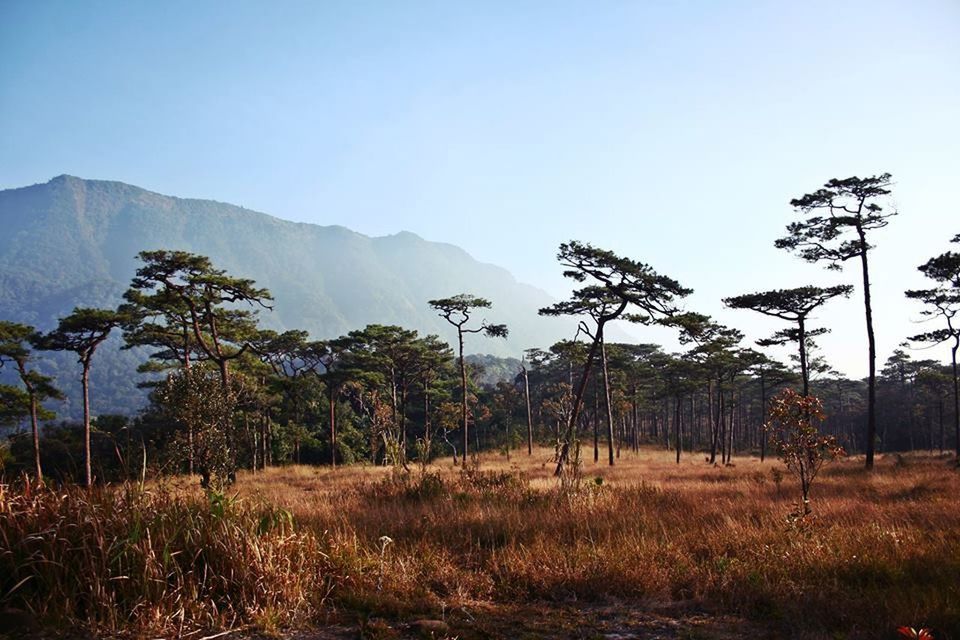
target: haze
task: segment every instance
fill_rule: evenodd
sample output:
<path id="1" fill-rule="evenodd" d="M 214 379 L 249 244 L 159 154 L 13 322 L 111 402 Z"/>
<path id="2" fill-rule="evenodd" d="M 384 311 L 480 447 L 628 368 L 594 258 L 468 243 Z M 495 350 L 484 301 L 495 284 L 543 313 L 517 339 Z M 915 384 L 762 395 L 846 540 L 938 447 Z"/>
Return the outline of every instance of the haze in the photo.
<path id="1" fill-rule="evenodd" d="M 873 264 L 880 364 L 904 337 L 917 332 L 918 307 L 903 299 L 903 289 L 926 286 L 915 268 L 960 232 L 953 186 L 960 171 L 960 5 L 954 2 L 545 3 L 358 3 L 206 4 L 170 2 L 154 5 L 6 1 L 0 5 L 0 189 L 45 181 L 61 173 L 128 182 L 173 195 L 218 199 L 299 221 L 342 225 L 376 236 L 408 229 L 427 238 L 454 243 L 561 298 L 569 290 L 553 257 L 559 242 L 575 237 L 646 262 L 697 290 L 685 305 L 745 330 L 751 341 L 782 327 L 749 313 L 724 310 L 719 298 L 749 291 L 806 284 L 859 283 L 856 268 L 837 275 L 772 248 L 792 216 L 788 201 L 834 177 L 892 172 L 899 217 L 875 237 Z M 851 299 L 831 304 L 818 319 L 834 333 L 819 340 L 830 363 L 850 376 L 866 375 L 865 340 L 859 289 Z M 671 345 L 671 333 L 636 328 L 637 338 Z"/>

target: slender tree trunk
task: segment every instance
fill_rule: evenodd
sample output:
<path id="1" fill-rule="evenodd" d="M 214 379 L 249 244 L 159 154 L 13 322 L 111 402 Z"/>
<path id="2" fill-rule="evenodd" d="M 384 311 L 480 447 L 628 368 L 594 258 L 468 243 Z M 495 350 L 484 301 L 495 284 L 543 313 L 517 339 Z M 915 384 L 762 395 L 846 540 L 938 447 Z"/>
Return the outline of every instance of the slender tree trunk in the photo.
<path id="1" fill-rule="evenodd" d="M 191 419 L 188 423 L 188 473 L 191 477 L 194 473 L 194 429 L 193 422 Z"/>
<path id="2" fill-rule="evenodd" d="M 761 397 L 761 407 L 760 428 L 759 432 L 761 452 L 761 462 L 765 461 L 767 436 L 764 426 L 766 419 L 767 412 L 766 411 L 766 395 L 765 370 L 761 369 L 760 375 Z"/>
<path id="3" fill-rule="evenodd" d="M 245 410 L 243 413 L 243 431 L 247 436 L 247 440 L 250 444 L 250 453 L 253 460 L 253 472 L 257 473 L 257 440 L 250 428 L 250 416 Z"/>
<path id="4" fill-rule="evenodd" d="M 939 437 L 939 452 L 942 456 L 945 446 L 945 438 L 943 414 L 944 414 L 943 407 L 944 404 L 942 394 L 938 399 L 938 415 Z"/>
<path id="5" fill-rule="evenodd" d="M 593 391 L 593 398 L 594 402 L 592 415 L 593 437 L 593 453 L 594 463 L 597 463 L 599 459 L 599 400 L 598 383 L 596 378 L 594 378 Z"/>
<path id="6" fill-rule="evenodd" d="M 91 425 L 89 395 L 89 362 L 83 362 L 82 383 L 83 406 L 84 422 L 84 449 L 85 471 L 85 486 L 89 488 L 92 487 L 91 439 Z"/>
<path id="7" fill-rule="evenodd" d="M 720 423 L 718 436 L 721 455 L 721 464 L 726 465 L 726 447 L 727 425 L 726 399 L 722 386 L 718 389 L 719 401 L 719 409 L 718 411 Z"/>
<path id="8" fill-rule="evenodd" d="M 428 449 L 426 453 L 429 459 L 429 450 L 431 438 L 429 413 L 430 409 L 429 396 L 429 383 L 425 377 L 423 383 L 424 407 L 424 436 L 425 444 Z"/>
<path id="9" fill-rule="evenodd" d="M 960 383 L 958 383 L 958 374 L 957 353 L 960 346 L 960 337 L 957 337 L 951 352 L 952 358 L 953 393 L 954 415 L 955 444 L 957 461 L 960 465 Z"/>
<path id="10" fill-rule="evenodd" d="M 671 447 L 669 425 L 670 427 L 670 404 L 668 398 L 664 398 L 663 407 L 663 431 L 664 445 L 665 449 L 669 451 Z"/>
<path id="11" fill-rule="evenodd" d="M 268 409 L 266 426 L 267 430 L 267 463 L 272 466 L 274 461 L 273 454 L 273 425 L 271 416 Z"/>
<path id="12" fill-rule="evenodd" d="M 697 443 L 696 432 L 697 428 L 696 421 L 696 416 L 694 398 L 696 394 L 696 390 L 690 390 L 689 397 L 688 395 L 682 409 L 684 416 L 684 422 L 686 426 L 686 434 L 688 444 L 687 451 L 693 453 L 696 449 Z"/>
<path id="13" fill-rule="evenodd" d="M 533 439 L 533 429 L 531 405 L 529 386 L 528 372 L 525 366 L 522 370 L 524 379 L 524 385 L 527 421 L 527 433 L 528 455 L 532 455 Z"/>
<path id="14" fill-rule="evenodd" d="M 260 435 L 261 457 L 261 466 L 264 470 L 268 466 L 267 431 L 266 412 L 263 412 L 260 417 Z"/>
<path id="15" fill-rule="evenodd" d="M 681 407 L 682 400 L 679 393 L 676 398 L 675 417 L 675 445 L 676 463 L 679 464 L 681 455 L 682 441 Z"/>
<path id="16" fill-rule="evenodd" d="M 259 461 L 260 448 L 260 444 L 259 421 L 255 421 L 252 431 L 252 469 L 255 474 L 262 465 Z"/>
<path id="17" fill-rule="evenodd" d="M 459 363 L 461 382 L 461 390 L 462 394 L 461 403 L 461 413 L 463 433 L 463 438 L 462 442 L 463 446 L 462 459 L 465 465 L 468 458 L 469 437 L 468 430 L 468 414 L 467 385 L 466 372 L 464 356 L 464 342 L 462 329 L 458 326 L 459 354 Z"/>
<path id="18" fill-rule="evenodd" d="M 399 402 L 400 402 L 399 410 L 400 420 L 401 441 L 402 451 L 402 458 L 406 461 L 407 443 L 407 428 L 406 419 L 407 393 L 407 383 L 405 382 L 401 385 Z"/>
<path id="19" fill-rule="evenodd" d="M 598 339 L 594 339 L 591 346 L 574 398 L 574 403 L 571 412 L 569 421 L 566 427 L 565 440 L 562 444 L 560 453 L 555 471 L 556 476 L 561 475 L 569 454 L 569 449 L 579 415 L 580 410 L 592 363 L 595 357 L 599 346 Z M 602 330 L 602 324 L 598 329 L 598 337 Z"/>
<path id="20" fill-rule="evenodd" d="M 866 458 L 865 467 L 873 470 L 876 433 L 876 349 L 872 313 L 869 273 L 868 267 L 867 252 L 868 247 L 863 229 L 857 228 L 862 249 L 860 253 L 863 279 L 865 315 L 868 341 L 869 370 L 868 387 L 868 404 Z M 960 445 L 957 450 L 960 452 Z"/>
<path id="21" fill-rule="evenodd" d="M 33 442 L 35 470 L 36 482 L 41 485 L 43 479 L 41 463 L 38 418 L 38 404 L 35 392 L 31 391 L 30 395 L 31 417 L 32 434 Z"/>
<path id="22" fill-rule="evenodd" d="M 229 388 L 229 374 L 228 361 L 222 358 L 218 360 L 218 365 L 220 373 L 221 381 L 222 388 L 225 390 Z"/>
<path id="23" fill-rule="evenodd" d="M 607 415 L 608 460 L 609 466 L 614 466 L 615 462 L 614 441 L 614 428 L 608 365 L 605 347 L 605 340 L 601 332 L 601 351 L 603 371 L 606 409 Z"/>
<path id="24" fill-rule="evenodd" d="M 803 397 L 809 396 L 809 378 L 805 339 L 806 341 L 805 324 L 805 320 L 801 317 L 798 321 L 799 352 L 801 368 Z"/>
<path id="25" fill-rule="evenodd" d="M 337 436 L 336 429 L 336 395 L 333 383 L 328 385 L 328 401 L 329 407 L 328 412 L 330 443 L 331 450 L 330 457 L 331 466 L 334 470 L 336 466 Z"/>
<path id="26" fill-rule="evenodd" d="M 715 399 L 713 387 L 713 381 L 711 380 L 708 386 L 708 402 L 710 410 L 710 428 L 711 446 L 709 464 L 715 464 L 716 460 L 717 446 L 717 440 L 719 429 L 719 397 Z"/>

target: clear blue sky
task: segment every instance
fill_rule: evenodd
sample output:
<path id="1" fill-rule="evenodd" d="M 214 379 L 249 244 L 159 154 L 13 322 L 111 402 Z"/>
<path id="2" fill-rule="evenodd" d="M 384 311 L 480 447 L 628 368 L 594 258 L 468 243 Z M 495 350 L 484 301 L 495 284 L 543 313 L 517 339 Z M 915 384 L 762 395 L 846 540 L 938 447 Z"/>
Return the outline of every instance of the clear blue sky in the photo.
<path id="1" fill-rule="evenodd" d="M 644 261 L 696 290 L 687 305 L 744 329 L 752 340 L 780 327 L 753 314 L 722 309 L 720 297 L 764 288 L 860 281 L 856 269 L 835 275 L 771 247 L 792 215 L 787 202 L 832 177 L 892 172 L 901 216 L 875 238 L 875 290 L 881 362 L 906 334 L 918 331 L 916 309 L 903 299 L 902 290 L 924 284 L 914 266 L 948 248 L 947 239 L 960 231 L 960 4 L 954 0 L 905 2 L 411 2 L 45 2 L 0 0 L 0 189 L 40 182 L 60 173 L 119 180 L 169 194 L 229 201 L 292 220 L 344 225 L 375 236 L 409 229 L 429 239 L 452 242 L 559 296 L 567 290 L 553 256 L 559 242 L 576 237 Z M 867 372 L 860 291 L 853 300 L 832 303 L 819 319 L 834 332 L 821 340 L 830 362 L 853 376 Z M 666 340 L 669 334 L 640 328 L 640 339 Z"/>

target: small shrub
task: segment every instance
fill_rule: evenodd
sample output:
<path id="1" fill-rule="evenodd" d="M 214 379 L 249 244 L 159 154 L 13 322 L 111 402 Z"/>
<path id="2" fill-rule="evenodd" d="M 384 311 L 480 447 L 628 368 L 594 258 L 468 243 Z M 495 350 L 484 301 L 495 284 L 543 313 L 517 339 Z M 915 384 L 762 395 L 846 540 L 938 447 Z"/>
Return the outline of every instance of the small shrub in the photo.
<path id="1" fill-rule="evenodd" d="M 773 434 L 773 442 L 780 458 L 791 472 L 797 477 L 801 485 L 801 515 L 810 514 L 809 497 L 811 487 L 825 462 L 846 454 L 833 436 L 825 436 L 819 433 L 818 425 L 825 417 L 820 400 L 814 396 L 803 396 L 790 389 L 786 389 L 773 399 L 769 413 L 770 421 L 765 425 L 765 429 Z"/>

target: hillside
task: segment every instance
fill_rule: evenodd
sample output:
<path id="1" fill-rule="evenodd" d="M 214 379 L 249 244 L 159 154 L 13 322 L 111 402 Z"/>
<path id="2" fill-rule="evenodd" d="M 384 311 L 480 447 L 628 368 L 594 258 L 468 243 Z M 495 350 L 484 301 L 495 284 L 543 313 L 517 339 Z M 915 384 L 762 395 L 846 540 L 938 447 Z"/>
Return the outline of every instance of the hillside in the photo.
<path id="1" fill-rule="evenodd" d="M 494 305 L 486 317 L 510 326 L 508 341 L 471 337 L 468 351 L 518 357 L 524 348 L 548 345 L 571 334 L 569 321 L 538 317 L 537 309 L 553 302 L 545 292 L 516 281 L 507 270 L 477 261 L 457 246 L 427 241 L 408 231 L 385 237 L 369 237 L 340 226 L 323 226 L 290 222 L 237 206 L 213 201 L 170 197 L 118 182 L 89 180 L 63 175 L 42 184 L 0 192 L 0 310 L 3 318 L 32 324 L 46 330 L 75 306 L 116 306 L 137 266 L 136 254 L 145 249 L 177 249 L 208 255 L 216 265 L 235 275 L 252 278 L 270 290 L 276 299 L 274 311 L 260 314 L 264 326 L 276 329 L 303 328 L 316 338 L 335 337 L 370 323 L 395 324 L 452 339 L 451 328 L 428 307 L 426 300 L 466 292 L 489 298 Z M 117 340 L 96 357 L 92 383 L 95 412 L 128 412 L 143 402 L 133 370 L 143 355 L 119 351 Z M 46 365 L 71 392 L 76 368 L 69 356 L 61 355 Z M 65 413 L 77 414 L 68 401 Z"/>

